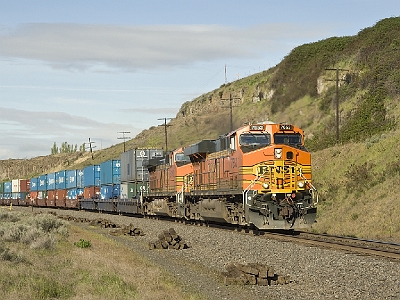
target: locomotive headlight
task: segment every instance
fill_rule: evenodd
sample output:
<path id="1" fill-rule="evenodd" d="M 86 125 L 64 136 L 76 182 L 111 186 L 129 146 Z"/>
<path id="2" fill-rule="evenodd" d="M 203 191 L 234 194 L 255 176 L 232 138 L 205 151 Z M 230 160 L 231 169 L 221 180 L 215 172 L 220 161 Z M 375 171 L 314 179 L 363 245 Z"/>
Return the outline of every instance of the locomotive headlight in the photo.
<path id="1" fill-rule="evenodd" d="M 262 186 L 264 189 L 268 189 L 269 188 L 269 184 L 266 182 L 265 181 L 262 185 Z"/>
<path id="2" fill-rule="evenodd" d="M 305 184 L 304 185 L 304 181 L 298 181 L 298 183 L 297 183 L 299 188 L 304 188 Z"/>
<path id="3" fill-rule="evenodd" d="M 275 159 L 279 159 L 282 158 L 282 149 L 280 148 L 275 148 L 274 151 L 274 155 Z"/>

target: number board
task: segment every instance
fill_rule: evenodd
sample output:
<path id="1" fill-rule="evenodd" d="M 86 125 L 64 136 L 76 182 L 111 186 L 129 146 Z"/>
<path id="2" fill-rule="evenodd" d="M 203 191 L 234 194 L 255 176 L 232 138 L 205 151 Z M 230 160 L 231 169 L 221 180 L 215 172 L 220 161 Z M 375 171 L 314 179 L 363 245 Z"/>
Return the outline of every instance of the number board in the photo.
<path id="1" fill-rule="evenodd" d="M 264 129 L 264 125 L 250 125 L 250 130 L 253 131 L 263 131 Z"/>
<path id="2" fill-rule="evenodd" d="M 292 125 L 284 124 L 280 124 L 279 127 L 279 129 L 283 131 L 288 130 L 293 130 L 293 126 Z"/>

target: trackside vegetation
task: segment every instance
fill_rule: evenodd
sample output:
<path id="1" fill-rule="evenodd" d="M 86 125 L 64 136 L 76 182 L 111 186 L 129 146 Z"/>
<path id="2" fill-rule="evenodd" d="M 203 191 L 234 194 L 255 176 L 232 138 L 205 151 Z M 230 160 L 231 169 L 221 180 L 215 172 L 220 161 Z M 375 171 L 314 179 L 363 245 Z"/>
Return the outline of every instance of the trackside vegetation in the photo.
<path id="1" fill-rule="evenodd" d="M 125 247 L 102 235 L 71 225 L 51 214 L 33 214 L 7 210 L 1 206 L 0 211 L 0 282 L 1 298 L 13 300 L 28 299 L 135 299 L 196 299 L 180 292 L 180 288 L 174 285 L 161 270 Z"/>

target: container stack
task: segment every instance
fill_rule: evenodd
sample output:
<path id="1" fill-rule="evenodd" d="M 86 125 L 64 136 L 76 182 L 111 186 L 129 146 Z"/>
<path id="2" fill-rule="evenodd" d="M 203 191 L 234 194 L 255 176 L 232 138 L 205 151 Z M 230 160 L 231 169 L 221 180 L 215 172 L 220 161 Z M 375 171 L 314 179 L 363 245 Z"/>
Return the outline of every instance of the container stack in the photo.
<path id="1" fill-rule="evenodd" d="M 47 176 L 47 180 L 46 197 L 46 206 L 49 207 L 55 207 L 56 205 L 56 173 L 54 172 L 52 173 L 48 173 Z"/>
<path id="2" fill-rule="evenodd" d="M 58 207 L 65 207 L 66 205 L 67 190 L 66 189 L 66 171 L 64 170 L 62 171 L 56 172 L 56 182 L 55 201 L 55 205 Z"/>
<path id="3" fill-rule="evenodd" d="M 66 200 L 66 207 L 77 208 L 79 205 L 79 199 L 83 198 L 84 189 L 83 178 L 83 170 L 67 170 L 66 173 L 66 189 L 67 193 Z"/>
<path id="4" fill-rule="evenodd" d="M 26 179 L 16 179 L 12 180 L 12 186 L 11 203 L 13 203 L 13 205 L 21 205 L 25 206 L 27 203 L 27 197 L 29 196 L 30 186 L 30 181 Z"/>
<path id="5" fill-rule="evenodd" d="M 121 154 L 120 195 L 120 200 L 117 205 L 117 211 L 122 212 L 136 214 L 142 211 L 141 201 L 142 197 L 148 195 L 149 183 L 149 173 L 147 168 L 150 159 L 159 158 L 163 158 L 163 150 L 159 149 L 132 149 Z"/>
<path id="6" fill-rule="evenodd" d="M 47 174 L 43 174 L 38 177 L 38 181 L 37 192 L 38 190 L 37 198 L 36 202 L 38 206 L 46 206 L 47 190 Z"/>
<path id="7" fill-rule="evenodd" d="M 97 201 L 100 197 L 100 165 L 90 165 L 92 166 L 85 167 L 83 171 L 83 177 L 84 191 L 83 198 L 80 202 L 81 208 L 90 210 L 97 209 Z"/>
<path id="8" fill-rule="evenodd" d="M 120 193 L 120 183 L 121 165 L 120 160 L 109 160 L 100 164 L 101 175 L 100 176 L 100 198 L 98 201 L 98 210 L 103 211 L 114 211 L 117 204 Z"/>

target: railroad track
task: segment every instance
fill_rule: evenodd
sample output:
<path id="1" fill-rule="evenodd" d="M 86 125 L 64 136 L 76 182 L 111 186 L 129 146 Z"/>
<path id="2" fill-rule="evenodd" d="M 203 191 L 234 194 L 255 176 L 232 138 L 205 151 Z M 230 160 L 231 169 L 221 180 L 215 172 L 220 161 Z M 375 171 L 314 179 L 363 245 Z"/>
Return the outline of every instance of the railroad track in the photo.
<path id="1" fill-rule="evenodd" d="M 294 231 L 286 231 L 282 230 L 276 231 L 261 231 L 259 230 L 229 225 L 213 224 L 201 224 L 194 222 L 187 221 L 185 223 L 193 225 L 203 225 L 229 230 L 235 230 L 242 233 L 256 235 L 264 238 L 273 239 L 285 242 L 294 242 L 311 246 L 324 248 L 362 255 L 378 256 L 397 261 L 400 261 L 400 244 L 382 241 L 362 239 L 353 237 L 337 236 L 325 234 L 320 234 L 308 232 Z"/>
<path id="2" fill-rule="evenodd" d="M 381 241 L 369 240 L 350 237 L 336 236 L 324 234 L 319 234 L 307 232 L 293 231 L 286 231 L 282 230 L 276 231 L 262 231 L 245 227 L 235 226 L 227 224 L 222 224 L 208 223 L 196 221 L 180 220 L 169 218 L 162 218 L 154 216 L 146 216 L 145 218 L 174 222 L 184 223 L 188 225 L 205 226 L 217 228 L 225 230 L 236 231 L 243 234 L 251 234 L 259 236 L 262 238 L 272 239 L 285 242 L 293 242 L 305 245 L 330 249 L 363 255 L 377 256 L 398 261 L 400 261 L 400 244 Z M 46 208 L 54 212 L 57 209 L 51 208 Z M 92 211 L 95 215 L 100 213 Z"/>
<path id="3" fill-rule="evenodd" d="M 295 242 L 312 246 L 326 248 L 364 255 L 378 256 L 398 261 L 400 261 L 400 244 L 380 241 L 363 239 L 350 237 L 336 236 L 324 234 L 319 234 L 307 232 L 294 232 L 290 233 L 274 232 L 254 232 L 254 234 L 263 236 L 263 237 L 282 241 Z"/>

